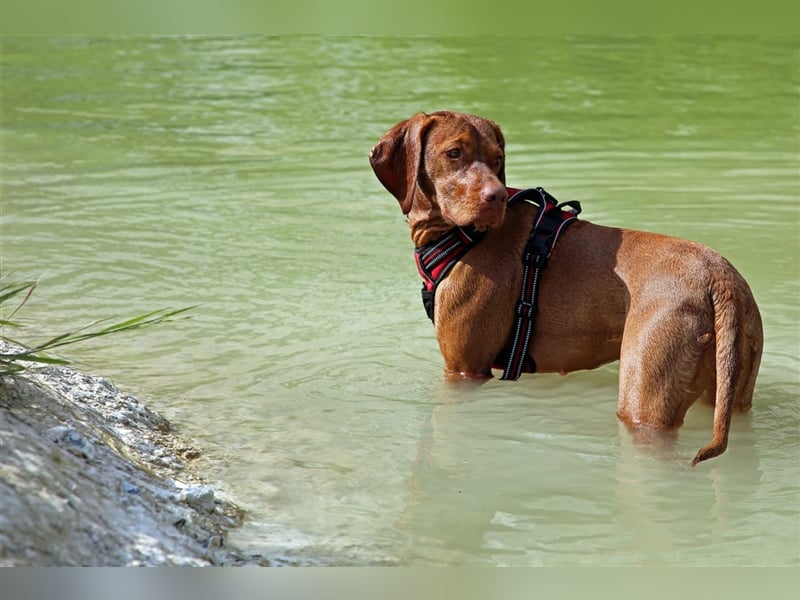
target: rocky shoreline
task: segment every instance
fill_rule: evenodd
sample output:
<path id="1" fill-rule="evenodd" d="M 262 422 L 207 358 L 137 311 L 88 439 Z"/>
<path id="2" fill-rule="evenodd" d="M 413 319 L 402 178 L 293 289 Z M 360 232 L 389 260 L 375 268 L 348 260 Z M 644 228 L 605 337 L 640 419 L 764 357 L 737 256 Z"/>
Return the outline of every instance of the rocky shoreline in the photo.
<path id="1" fill-rule="evenodd" d="M 0 376 L 0 566 L 160 566 L 271 565 L 271 561 L 259 555 L 247 556 L 226 544 L 227 534 L 243 522 L 244 512 L 203 479 L 195 465 L 202 452 L 181 437 L 164 417 L 149 409 L 131 395 L 119 390 L 105 378 L 87 375 L 65 366 L 33 369 L 22 376 Z M 0 351 L 8 351 L 9 345 L 0 342 Z"/>

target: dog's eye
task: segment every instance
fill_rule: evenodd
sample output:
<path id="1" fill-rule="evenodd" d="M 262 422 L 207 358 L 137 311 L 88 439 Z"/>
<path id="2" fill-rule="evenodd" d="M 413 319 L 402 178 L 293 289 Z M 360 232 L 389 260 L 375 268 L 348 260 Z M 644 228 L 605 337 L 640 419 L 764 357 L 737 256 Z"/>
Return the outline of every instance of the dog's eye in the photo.
<path id="1" fill-rule="evenodd" d="M 450 158 L 455 159 L 459 158 L 461 155 L 461 150 L 458 148 L 454 148 L 447 151 L 446 150 L 446 155 Z"/>

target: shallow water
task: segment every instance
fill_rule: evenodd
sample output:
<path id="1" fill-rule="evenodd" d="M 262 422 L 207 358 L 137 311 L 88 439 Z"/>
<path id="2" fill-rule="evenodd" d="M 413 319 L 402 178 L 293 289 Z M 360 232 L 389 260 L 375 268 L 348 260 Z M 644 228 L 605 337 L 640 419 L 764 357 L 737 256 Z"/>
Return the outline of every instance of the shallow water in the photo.
<path id="1" fill-rule="evenodd" d="M 232 541 L 250 551 L 328 564 L 477 565 L 800 565 L 800 357 L 798 172 L 800 55 L 797 38 L 671 37 L 402 38 L 400 37 L 124 37 L 2 38 L 2 274 L 15 279 L 41 277 L 40 288 L 23 312 L 34 340 L 95 319 L 196 304 L 192 319 L 75 347 L 64 353 L 143 397 L 210 453 L 212 472 L 252 517 Z M 691 470 L 689 460 L 710 439 L 711 409 L 692 408 L 676 440 L 637 445 L 615 418 L 616 365 L 563 377 L 537 374 L 513 384 L 494 380 L 479 388 L 445 385 L 434 335 L 421 307 L 408 232 L 396 203 L 377 183 L 365 159 L 372 145 L 392 124 L 417 112 L 444 108 L 479 113 L 502 124 L 507 140 L 509 186 L 543 186 L 561 200 L 579 198 L 588 221 L 665 232 L 709 244 L 729 258 L 749 280 L 763 313 L 766 345 L 752 413 L 735 417 L 728 452 Z"/>

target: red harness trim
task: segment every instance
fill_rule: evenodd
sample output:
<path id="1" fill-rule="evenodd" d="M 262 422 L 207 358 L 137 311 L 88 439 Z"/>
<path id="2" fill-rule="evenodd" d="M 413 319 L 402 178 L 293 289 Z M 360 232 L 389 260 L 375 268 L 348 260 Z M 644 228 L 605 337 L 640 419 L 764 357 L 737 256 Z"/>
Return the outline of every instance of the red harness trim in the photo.
<path id="1" fill-rule="evenodd" d="M 424 287 L 427 291 L 434 292 L 437 285 L 449 272 L 452 268 L 483 236 L 483 232 L 457 227 L 434 243 L 415 249 L 415 259 L 418 270 L 424 281 Z"/>
<path id="2" fill-rule="evenodd" d="M 522 255 L 524 270 L 520 298 L 515 311 L 515 321 L 512 337 L 507 346 L 495 360 L 494 368 L 504 369 L 502 379 L 518 379 L 522 372 L 534 373 L 537 365 L 527 355 L 535 317 L 539 277 L 559 236 L 570 223 L 576 220 L 581 208 L 577 201 L 561 203 L 540 187 L 533 189 L 520 190 L 515 188 L 507 188 L 510 206 L 519 201 L 527 201 L 539 207 L 529 238 Z M 484 233 L 473 228 L 456 227 L 443 237 L 430 244 L 415 249 L 415 260 L 419 272 L 423 279 L 422 300 L 429 318 L 433 320 L 435 292 L 438 285 L 462 257 L 482 239 Z"/>

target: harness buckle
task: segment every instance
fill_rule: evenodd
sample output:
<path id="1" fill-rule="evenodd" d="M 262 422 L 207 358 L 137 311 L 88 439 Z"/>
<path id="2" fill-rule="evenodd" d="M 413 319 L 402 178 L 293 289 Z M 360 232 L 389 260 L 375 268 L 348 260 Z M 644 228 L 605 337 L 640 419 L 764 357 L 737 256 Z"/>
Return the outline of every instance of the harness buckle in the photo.
<path id="1" fill-rule="evenodd" d="M 536 307 L 534 303 L 521 300 L 517 304 L 515 312 L 516 316 L 521 318 L 532 319 L 535 313 Z"/>
<path id="2" fill-rule="evenodd" d="M 426 313 L 429 319 L 432 321 L 434 320 L 435 292 L 432 290 L 428 290 L 424 284 L 421 292 L 422 302 Z"/>
<path id="3" fill-rule="evenodd" d="M 528 246 L 522 257 L 522 263 L 525 265 L 531 265 L 538 268 L 544 267 L 549 254 L 549 247 L 546 241 L 541 238 L 535 236 L 529 240 Z"/>

